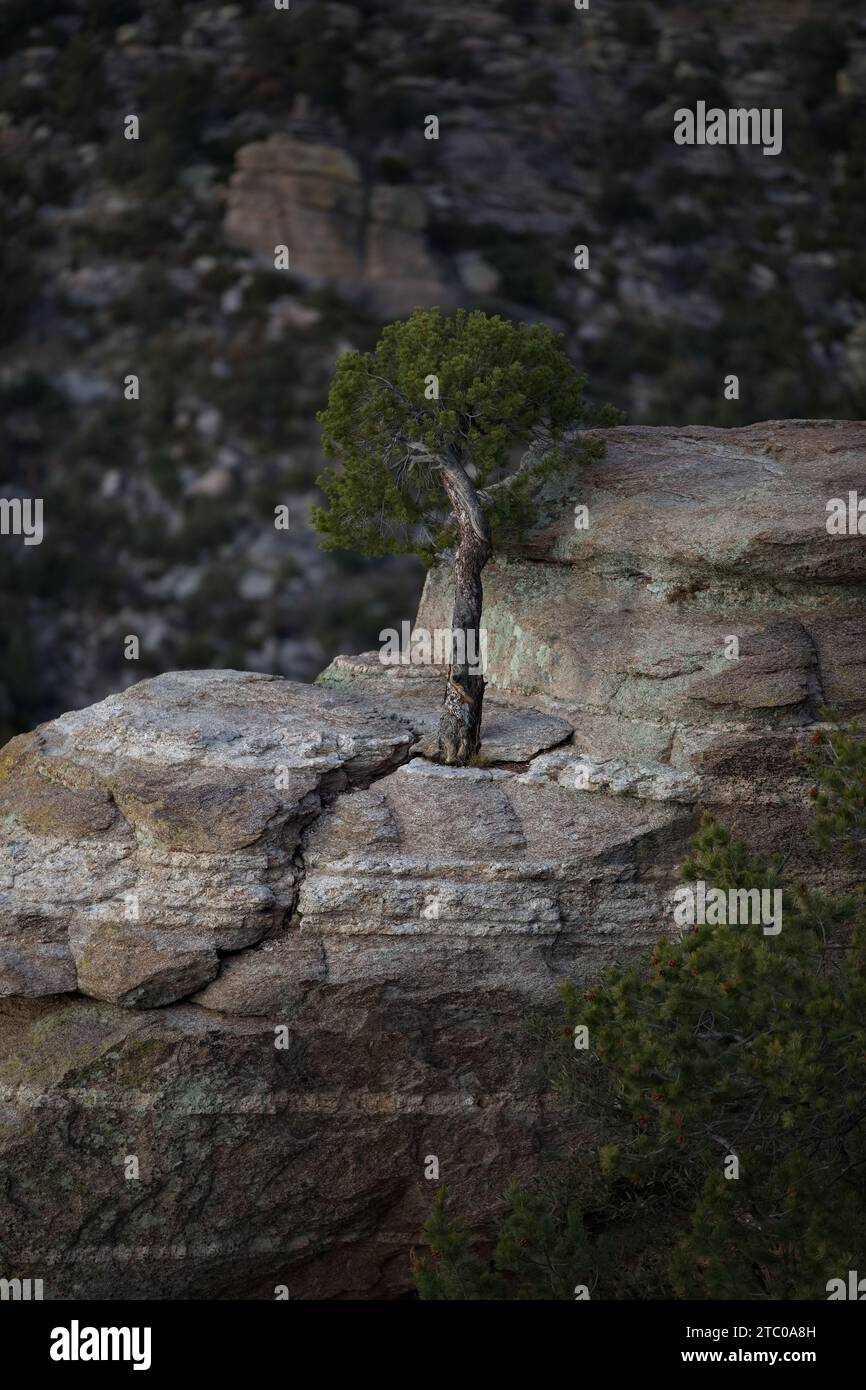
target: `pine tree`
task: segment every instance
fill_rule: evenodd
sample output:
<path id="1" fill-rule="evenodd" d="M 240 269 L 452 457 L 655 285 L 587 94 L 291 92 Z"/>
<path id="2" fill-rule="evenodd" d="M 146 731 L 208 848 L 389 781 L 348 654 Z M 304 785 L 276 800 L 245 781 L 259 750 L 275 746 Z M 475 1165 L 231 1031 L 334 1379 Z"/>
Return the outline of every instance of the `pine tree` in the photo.
<path id="1" fill-rule="evenodd" d="M 329 503 L 312 514 L 326 549 L 349 548 L 375 557 L 391 553 L 417 553 L 427 562 L 453 551 L 454 589 L 452 652 L 439 735 L 439 756 L 445 763 L 465 765 L 479 752 L 484 678 L 470 654 L 480 652 L 479 633 L 483 593 L 481 575 L 499 536 L 521 532 L 535 517 L 530 487 L 555 469 L 603 454 L 603 444 L 598 438 L 577 440 L 569 432 L 590 419 L 583 397 L 584 382 L 565 355 L 560 337 L 544 326 L 517 325 L 479 311 L 447 317 L 430 308 L 386 328 L 373 353 L 346 352 L 338 362 L 326 409 L 320 414 L 325 454 L 343 465 L 341 471 L 325 470 L 318 482 Z"/>
<path id="2" fill-rule="evenodd" d="M 498 1299 L 505 1297 L 505 1287 L 501 1278 L 471 1247 L 469 1235 L 460 1219 L 451 1209 L 444 1186 L 436 1193 L 431 1214 L 424 1228 L 423 1237 L 430 1250 L 426 1258 L 415 1260 L 412 1267 L 420 1297 L 429 1301 Z"/>

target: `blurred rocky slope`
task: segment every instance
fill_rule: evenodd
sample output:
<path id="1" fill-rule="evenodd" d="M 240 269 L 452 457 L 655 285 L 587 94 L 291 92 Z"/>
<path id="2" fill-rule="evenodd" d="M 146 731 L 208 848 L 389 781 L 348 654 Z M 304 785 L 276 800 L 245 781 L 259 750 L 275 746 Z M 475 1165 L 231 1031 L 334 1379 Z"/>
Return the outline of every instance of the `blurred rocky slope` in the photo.
<path id="1" fill-rule="evenodd" d="M 412 562 L 369 565 L 321 553 L 306 521 L 319 457 L 315 420 L 338 352 L 372 344 L 381 321 L 421 302 L 465 303 L 559 324 L 599 399 L 611 399 L 639 422 L 735 424 L 772 416 L 860 416 L 866 375 L 866 256 L 860 243 L 866 205 L 866 16 L 857 0 L 826 7 L 808 0 L 736 0 L 715 4 L 597 2 L 584 14 L 564 0 L 469 6 L 445 1 L 341 4 L 185 4 L 180 0 L 60 0 L 48 9 L 10 0 L 0 9 L 0 167 L 5 305 L 0 346 L 0 494 L 44 497 L 46 536 L 40 547 L 0 538 L 0 727 L 8 734 L 167 667 L 239 666 L 308 679 L 338 650 L 366 648 L 413 610 L 421 576 Z M 784 107 L 785 151 L 776 159 L 751 149 L 675 147 L 672 111 L 698 101 Z M 273 271 L 273 244 L 290 243 L 292 270 Z M 123 140 L 123 117 L 140 114 L 141 140 Z M 740 402 L 723 401 L 726 373 L 740 375 Z M 273 507 L 290 505 L 290 531 L 274 531 Z M 590 246 L 590 270 L 573 270 L 574 245 Z M 141 401 L 123 399 L 126 374 L 140 376 Z M 141 638 L 140 662 L 124 660 L 125 635 Z M 428 114 L 440 119 L 440 140 L 423 139 Z"/>

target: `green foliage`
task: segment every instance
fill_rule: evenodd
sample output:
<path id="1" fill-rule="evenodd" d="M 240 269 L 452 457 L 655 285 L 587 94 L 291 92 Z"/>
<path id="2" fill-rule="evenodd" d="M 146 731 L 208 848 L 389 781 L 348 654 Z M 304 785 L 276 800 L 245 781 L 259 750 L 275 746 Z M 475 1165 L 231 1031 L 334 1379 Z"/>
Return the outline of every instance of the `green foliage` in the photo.
<path id="1" fill-rule="evenodd" d="M 532 517 L 528 485 L 571 457 L 561 445 L 563 430 L 587 420 L 582 381 L 564 353 L 560 339 L 548 327 L 519 325 L 476 311 L 447 318 L 433 309 L 416 311 L 409 319 L 385 328 L 374 352 L 345 354 L 338 362 L 326 409 L 320 414 L 325 455 L 342 463 L 342 472 L 325 471 L 318 482 L 330 505 L 312 513 L 326 550 L 344 546 L 372 556 L 408 552 L 429 560 L 451 540 L 449 504 L 430 460 L 448 453 L 470 467 L 476 489 L 512 476 L 490 501 L 488 513 L 494 530 L 525 523 Z M 512 473 L 515 446 L 536 445 L 531 467 L 518 476 Z M 438 378 L 439 399 L 428 399 L 428 377 Z"/>
<path id="2" fill-rule="evenodd" d="M 603 172 L 599 191 L 594 201 L 595 208 L 599 218 L 616 223 L 644 220 L 650 217 L 650 209 L 635 188 L 633 175 L 621 175 L 609 169 Z"/>
<path id="3" fill-rule="evenodd" d="M 58 391 L 50 376 L 36 370 L 28 369 L 16 375 L 7 377 L 0 385 L 0 450 L 10 454 L 27 446 L 27 431 L 23 438 L 11 428 L 16 416 L 26 413 L 36 418 L 43 424 L 57 424 L 68 427 L 69 404 L 65 396 Z"/>
<path id="4" fill-rule="evenodd" d="M 115 301 L 111 307 L 112 318 L 119 324 L 133 323 L 143 332 L 158 332 L 179 315 L 182 307 L 181 296 L 172 281 L 161 266 L 147 261 L 144 266 L 134 286 L 127 295 Z"/>
<path id="5" fill-rule="evenodd" d="M 456 27 L 440 30 L 427 40 L 415 58 L 411 70 L 420 75 L 435 77 L 442 81 L 470 82 L 477 74 L 477 56 L 466 46 L 462 29 Z"/>
<path id="6" fill-rule="evenodd" d="M 356 42 L 352 29 L 333 21 L 326 6 L 316 5 L 305 18 L 302 35 L 298 45 L 295 79 L 299 90 L 307 94 L 314 103 L 340 111 L 345 108 L 347 97 L 346 82 L 348 67 L 353 58 Z"/>
<path id="7" fill-rule="evenodd" d="M 480 1300 L 501 1297 L 501 1281 L 472 1250 L 465 1227 L 450 1208 L 445 1189 L 441 1187 L 436 1195 L 431 1215 L 424 1228 L 424 1238 L 430 1248 L 429 1258 L 415 1264 L 414 1270 L 420 1295 L 425 1300 Z"/>
<path id="8" fill-rule="evenodd" d="M 640 1276 L 631 1296 L 761 1299 L 825 1298 L 827 1281 L 858 1267 L 866 1235 L 866 1202 L 861 1177 L 866 1158 L 866 917 L 862 892 L 841 897 L 787 882 L 780 859 L 754 854 L 707 815 L 682 868 L 682 879 L 723 888 L 782 890 L 784 916 L 779 935 L 764 935 L 760 925 L 695 925 L 683 937 L 659 941 L 647 969 L 615 970 L 585 993 L 572 984 L 564 991 L 569 1028 L 588 1027 L 589 1051 L 550 1051 L 550 1078 L 585 1121 L 592 1115 L 602 1128 L 595 1175 L 588 1181 L 584 1168 L 563 1178 L 555 1194 L 533 1190 L 511 1208 L 527 1217 L 516 1246 L 508 1235 L 511 1215 L 502 1222 L 492 1268 L 501 1280 L 495 1297 L 569 1297 L 568 1282 L 589 1282 L 585 1271 L 594 1269 L 602 1297 L 623 1297 L 628 1263 L 637 1249 Z M 815 839 L 826 850 L 849 849 L 863 870 L 866 841 L 866 740 L 853 730 L 816 733 Z M 521 1282 L 526 1249 L 567 1250 L 577 1230 L 591 1231 L 588 1247 L 575 1242 L 571 1272 L 546 1294 Z M 612 1263 L 610 1242 L 622 1225 L 624 1193 L 644 1214 L 630 1258 L 622 1244 Z M 438 1265 L 418 1279 L 422 1297 L 446 1297 L 448 1271 Z M 455 1243 L 447 1255 L 462 1262 L 465 1285 L 471 1265 Z M 739 1161 L 739 1177 L 725 1176 L 732 1155 Z"/>
<path id="9" fill-rule="evenodd" d="M 284 13 L 255 14 L 244 25 L 244 39 L 247 59 L 259 75 L 287 78 L 293 74 L 298 39 L 296 31 L 288 24 Z"/>
<path id="10" fill-rule="evenodd" d="M 220 407 L 244 433 L 261 440 L 263 444 L 274 448 L 285 445 L 296 435 L 303 402 L 299 390 L 303 377 L 303 367 L 290 343 L 282 343 L 278 352 L 265 342 L 256 343 L 244 341 L 237 368 L 222 386 Z"/>
<path id="11" fill-rule="evenodd" d="M 108 88 L 105 78 L 102 57 L 91 36 L 85 33 L 75 37 L 63 51 L 58 59 L 54 87 L 54 103 L 57 111 L 67 126 L 80 139 L 96 139 L 100 134 L 99 111 L 108 99 Z"/>
<path id="12" fill-rule="evenodd" d="M 492 1261 L 487 1261 L 473 1251 L 468 1233 L 449 1203 L 446 1189 L 441 1188 L 435 1198 L 433 1210 L 422 1234 L 430 1254 L 415 1261 L 414 1273 L 420 1296 L 426 1300 L 563 1300 L 573 1298 L 576 1282 L 590 1288 L 594 1262 L 582 1214 L 572 1198 L 555 1183 L 541 1190 L 529 1192 L 515 1186 L 510 1190 Z"/>
<path id="13" fill-rule="evenodd" d="M 179 191 L 178 175 L 186 165 L 198 160 L 223 164 L 232 162 L 234 143 L 223 138 L 213 140 L 208 137 L 208 123 L 229 118 L 236 114 L 241 96 L 234 83 L 219 82 L 215 65 L 209 62 L 179 61 L 145 74 L 136 93 L 135 109 L 141 111 L 141 140 L 128 142 L 119 135 L 106 145 L 102 157 L 104 170 L 109 178 L 126 185 L 143 199 L 161 199 L 161 211 L 165 213 L 167 195 Z"/>
<path id="14" fill-rule="evenodd" d="M 284 13 L 259 14 L 249 19 L 245 26 L 245 40 L 247 55 L 258 79 L 268 79 L 278 86 L 281 100 L 290 99 L 294 92 L 304 93 L 317 106 L 345 115 L 348 100 L 347 75 L 357 42 L 353 29 L 330 14 L 328 5 L 312 5 L 304 14 L 302 20 L 292 23 Z"/>
<path id="15" fill-rule="evenodd" d="M 849 949 L 850 959 L 834 973 L 826 941 L 859 919 L 856 901 L 831 899 L 803 888 L 784 890 L 784 923 L 779 937 L 764 936 L 756 926 L 695 926 L 683 941 L 664 941 L 657 946 L 649 972 L 617 972 L 582 1000 L 570 993 L 571 1018 L 587 1025 L 597 1053 L 616 1078 L 619 1096 L 636 1127 L 623 1159 L 640 1171 L 641 1159 L 668 1151 L 670 1163 L 686 1162 L 694 1169 L 697 1203 L 671 1269 L 676 1290 L 693 1297 L 816 1297 L 825 1281 L 852 1252 L 851 1233 L 866 1234 L 866 1213 L 857 1182 L 844 1176 L 864 1137 L 851 1122 L 866 1101 L 862 1030 L 866 1014 L 862 922 Z M 711 819 L 706 817 L 682 875 L 724 888 L 777 888 L 780 883 L 778 863 L 751 854 Z M 734 1182 L 723 1175 L 726 1154 L 738 1155 L 742 1175 Z M 835 1188 L 832 1211 L 822 1195 L 831 1184 Z"/>
<path id="16" fill-rule="evenodd" d="M 820 732 L 815 735 L 815 742 L 824 750 L 825 762 L 823 766 L 812 760 L 819 773 L 819 785 L 813 790 L 816 804 L 815 836 L 821 850 L 843 843 L 851 854 L 862 854 L 866 840 L 866 742 L 854 731 L 835 733 L 830 739 Z"/>
<path id="17" fill-rule="evenodd" d="M 0 748 L 20 730 L 19 710 L 23 709 L 29 713 L 41 712 L 40 659 L 33 638 L 26 625 L 16 620 L 14 613 L 8 610 L 0 614 L 0 649 L 4 655 L 0 673 Z M 0 553 L 0 584 L 5 595 L 10 595 L 11 586 L 7 581 L 7 574 L 11 567 L 7 553 Z"/>
<path id="18" fill-rule="evenodd" d="M 519 304 L 525 304 L 553 313 L 558 307 L 559 278 L 555 264 L 542 240 L 531 235 L 505 235 L 500 232 L 486 241 L 482 249 L 485 257 L 501 275 L 501 291 L 508 298 Z M 537 94 L 531 99 L 538 100 Z"/>
<path id="19" fill-rule="evenodd" d="M 377 167 L 377 176 L 379 180 L 392 185 L 404 184 L 412 181 L 413 169 L 411 163 L 400 155 L 386 154 L 379 159 Z"/>
<path id="20" fill-rule="evenodd" d="M 658 32 L 647 7 L 643 4 L 627 2 L 616 5 L 611 12 L 618 36 L 625 44 L 634 47 L 652 46 L 657 42 Z"/>
<path id="21" fill-rule="evenodd" d="M 783 42 L 783 49 L 792 65 L 792 84 L 809 105 L 835 95 L 835 78 L 837 71 L 846 64 L 848 53 L 848 42 L 844 29 L 831 17 L 805 19 L 788 33 Z"/>
<path id="22" fill-rule="evenodd" d="M 477 250 L 501 277 L 500 298 L 555 314 L 558 310 L 560 279 L 556 264 L 542 238 L 530 233 L 503 232 L 500 227 L 486 223 L 477 225 L 441 222 L 433 224 L 430 231 L 431 243 L 441 252 L 452 253 L 461 250 Z"/>
<path id="23" fill-rule="evenodd" d="M 32 248 L 38 232 L 36 220 L 32 212 L 13 208 L 8 201 L 0 205 L 0 278 L 3 284 L 3 300 L 0 312 L 0 345 L 13 339 L 26 321 L 29 313 L 38 301 L 42 284 L 32 256 Z"/>
<path id="24" fill-rule="evenodd" d="M 195 153 L 201 127 L 214 101 L 215 67 L 181 62 L 149 74 L 142 87 L 140 95 L 144 118 L 170 139 L 179 157 Z"/>

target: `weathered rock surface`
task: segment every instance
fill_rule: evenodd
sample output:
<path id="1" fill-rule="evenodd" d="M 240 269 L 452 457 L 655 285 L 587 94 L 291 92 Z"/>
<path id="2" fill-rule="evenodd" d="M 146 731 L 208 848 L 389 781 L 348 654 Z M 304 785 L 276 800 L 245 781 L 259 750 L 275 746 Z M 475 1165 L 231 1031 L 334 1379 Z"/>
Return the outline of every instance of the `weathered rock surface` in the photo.
<path id="1" fill-rule="evenodd" d="M 287 1285 L 291 1298 L 387 1298 L 409 1287 L 408 1251 L 429 1211 L 433 1182 L 424 1179 L 427 1155 L 438 1157 L 442 1178 L 483 1222 L 498 1205 L 503 1182 L 533 1172 L 541 1134 L 552 1127 L 539 1099 L 534 1055 L 520 1029 L 520 997 L 450 978 L 410 993 L 382 980 L 339 987 L 317 984 L 294 1014 L 284 1006 L 263 1016 L 241 1017 L 181 1003 L 154 1010 L 130 1010 L 84 998 L 0 1000 L 0 1161 L 4 1178 L 0 1200 L 0 1266 L 4 1274 L 44 1278 L 45 1298 L 273 1298 L 278 1285 Z M 288 1047 L 275 1048 L 275 1027 L 288 1027 Z M 126 1180 L 128 1157 L 139 1158 L 139 1179 Z"/>
<path id="2" fill-rule="evenodd" d="M 373 700 L 377 709 L 388 710 L 409 721 L 419 737 L 413 747 L 413 753 L 435 758 L 438 726 L 444 694 L 445 677 L 441 668 L 425 665 L 382 664 L 376 651 L 354 656 L 339 656 L 318 676 L 316 684 L 358 692 Z M 487 697 L 484 706 L 484 745 L 480 760 L 483 764 L 520 763 L 571 738 L 574 729 L 569 722 L 553 714 Z"/>
<path id="3" fill-rule="evenodd" d="M 331 281 L 348 294 L 357 294 L 360 284 L 369 302 L 385 315 L 405 314 L 419 304 L 442 304 L 455 296 L 437 269 L 425 237 L 429 214 L 425 192 L 412 186 L 379 184 L 367 189 L 356 160 L 345 150 L 275 134 L 265 141 L 242 147 L 228 191 L 226 234 L 235 243 L 261 256 L 272 266 L 276 246 L 288 247 L 292 272 L 313 285 Z"/>
<path id="4" fill-rule="evenodd" d="M 299 871 L 294 856 L 303 826 L 322 809 L 322 794 L 364 782 L 405 757 L 414 736 L 407 724 L 336 693 L 255 674 L 204 672 L 159 677 L 12 741 L 3 754 L 0 807 L 5 832 L 0 857 L 0 994 L 57 994 L 73 990 L 128 1005 L 153 1008 L 201 989 L 219 970 L 218 952 L 245 948 L 282 925 L 294 906 Z"/>
<path id="5" fill-rule="evenodd" d="M 199 1003 L 233 1013 L 256 1013 L 298 999 L 297 976 L 342 987 L 378 982 L 408 993 L 429 995 L 447 983 L 454 990 L 506 990 L 530 1003 L 549 1002 L 556 977 L 575 970 L 594 973 L 604 961 L 633 954 L 663 929 L 666 891 L 673 864 L 671 849 L 684 822 L 693 823 L 685 809 L 590 795 L 576 787 L 498 770 L 449 769 L 418 759 L 361 793 L 339 798 L 304 838 L 305 877 L 298 900 L 299 931 L 230 958 L 215 981 L 194 997 Z"/>
<path id="6" fill-rule="evenodd" d="M 406 1250 L 423 1222 L 431 1189 L 423 1174 L 428 1154 L 483 1221 L 512 1175 L 531 1172 L 542 1134 L 551 1130 L 521 1030 L 529 1006 L 550 1004 L 560 977 L 635 950 L 662 926 L 675 826 L 692 812 L 679 806 L 620 802 L 499 767 L 450 770 L 416 756 L 396 775 L 439 705 L 419 716 L 417 689 L 407 717 L 359 694 L 227 671 L 162 676 L 15 740 L 4 750 L 2 865 L 5 999 L 0 1000 L 0 1156 L 15 1179 L 0 1201 L 0 1264 L 46 1278 L 49 1296 L 272 1296 L 276 1283 L 287 1283 L 296 1297 L 388 1294 L 407 1286 Z M 569 736 L 567 723 L 509 709 L 511 753 L 522 759 Z M 440 691 L 441 676 L 402 672 L 392 684 Z M 123 1177 L 128 1155 L 139 1158 L 139 1181 Z"/>
<path id="7" fill-rule="evenodd" d="M 575 725 L 574 749 L 590 762 L 619 766 L 613 781 L 629 783 L 632 794 L 645 794 L 653 780 L 682 779 L 685 796 L 719 808 L 730 822 L 753 821 L 756 802 L 774 808 L 757 826 L 769 842 L 790 836 L 809 854 L 800 832 L 808 782 L 801 755 L 826 706 L 852 719 L 866 712 L 866 535 L 830 535 L 827 530 L 827 503 L 863 486 L 866 424 L 831 421 L 780 421 L 735 430 L 622 428 L 607 432 L 608 456 L 579 476 L 550 484 L 540 498 L 540 521 L 524 542 L 489 564 L 484 576 L 489 691 L 493 699 L 528 700 Z M 444 567 L 429 574 L 416 624 L 429 630 L 449 624 L 451 609 L 450 577 Z M 586 529 L 575 525 L 579 506 L 589 509 Z M 607 785 L 606 779 L 590 776 L 589 785 Z"/>
<path id="8" fill-rule="evenodd" d="M 538 528 L 485 574 L 489 690 L 480 765 L 457 771 L 429 761 L 443 691 L 441 670 L 381 664 L 376 653 L 336 659 L 314 687 L 225 670 L 164 675 L 12 741 L 0 755 L 0 1194 L 1 1271 L 46 1279 L 46 1296 L 269 1297 L 284 1283 L 294 1297 L 390 1297 L 408 1287 L 406 1253 L 429 1208 L 428 1158 L 480 1227 L 490 1216 L 507 1181 L 534 1171 L 539 1150 L 563 1122 L 543 1101 L 526 1032 L 528 1012 L 554 1004 L 563 977 L 591 978 L 612 961 L 633 959 L 668 925 L 677 865 L 704 805 L 774 848 L 785 846 L 803 877 L 844 883 L 844 865 L 813 865 L 806 831 L 809 781 L 800 757 L 829 703 L 851 717 L 864 712 L 866 537 L 827 535 L 826 502 L 856 486 L 866 425 L 785 422 L 736 431 L 611 431 L 609 456 L 587 475 L 546 487 Z M 430 576 L 417 625 L 447 628 L 450 612 L 445 574 Z M 574 504 L 589 506 L 589 531 L 574 532 Z M 128 1157 L 138 1157 L 139 1178 L 126 1178 Z"/>

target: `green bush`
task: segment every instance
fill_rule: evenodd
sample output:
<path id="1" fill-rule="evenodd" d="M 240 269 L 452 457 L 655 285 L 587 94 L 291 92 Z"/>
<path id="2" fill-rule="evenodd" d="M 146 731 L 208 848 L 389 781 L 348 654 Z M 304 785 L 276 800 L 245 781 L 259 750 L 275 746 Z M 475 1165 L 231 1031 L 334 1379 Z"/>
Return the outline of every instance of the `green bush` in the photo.
<path id="1" fill-rule="evenodd" d="M 792 86 L 808 104 L 812 105 L 835 95 L 835 79 L 837 71 L 847 63 L 848 42 L 845 30 L 834 18 L 816 18 L 806 19 L 794 28 L 783 40 L 782 51 L 791 64 Z"/>
<path id="2" fill-rule="evenodd" d="M 38 23 L 39 17 L 34 11 L 32 0 L 4 0 L 4 4 L 0 8 L 0 41 L 11 51 L 13 45 L 22 44 L 29 30 Z"/>
<path id="3" fill-rule="evenodd" d="M 259 76 L 278 78 L 291 81 L 295 72 L 298 48 L 298 32 L 291 22 L 287 22 L 286 13 L 257 14 L 244 24 L 244 41 L 247 60 Z"/>
<path id="4" fill-rule="evenodd" d="M 140 94 L 142 113 L 142 138 L 146 135 L 145 125 L 169 138 L 178 157 L 194 155 L 199 150 L 202 126 L 215 101 L 215 67 L 186 63 L 176 63 L 169 67 L 154 71 L 144 82 Z"/>
<path id="5" fill-rule="evenodd" d="M 124 298 L 112 305 L 112 317 L 117 324 L 132 323 L 142 332 L 157 332 L 179 314 L 182 303 L 181 296 L 167 275 L 157 264 L 145 263 L 134 289 Z"/>
<path id="6" fill-rule="evenodd" d="M 87 0 L 85 14 L 87 27 L 94 29 L 115 29 L 120 26 L 138 21 L 142 16 L 146 0 Z M 181 7 L 185 0 L 172 0 L 176 8 Z"/>
<path id="7" fill-rule="evenodd" d="M 31 229 L 35 232 L 32 218 L 8 215 L 8 211 L 0 209 L 0 280 L 4 286 L 0 314 L 0 343 L 7 343 L 15 338 L 24 325 L 31 310 L 38 301 L 43 284 L 31 253 L 32 244 Z"/>
<path id="8" fill-rule="evenodd" d="M 533 73 L 522 82 L 519 93 L 519 97 L 522 102 L 547 106 L 555 105 L 557 98 L 556 80 L 551 72 L 538 71 Z"/>
<path id="9" fill-rule="evenodd" d="M 430 227 L 430 240 L 435 249 L 450 254 L 463 250 L 477 250 L 501 276 L 500 296 L 519 304 L 536 307 L 548 312 L 555 312 L 558 306 L 559 276 L 544 238 L 528 233 L 507 233 L 493 224 L 474 225 L 439 222 Z"/>
<path id="10" fill-rule="evenodd" d="M 420 47 L 409 69 L 416 75 L 433 77 L 443 81 L 469 82 L 478 75 L 477 59 L 474 53 L 465 46 L 461 29 L 440 29 Z"/>
<path id="11" fill-rule="evenodd" d="M 654 46 L 658 37 L 658 32 L 646 5 L 637 3 L 619 3 L 612 8 L 612 16 L 618 37 L 630 47 L 641 47 Z"/>
<path id="12" fill-rule="evenodd" d="M 650 210 L 636 189 L 632 175 L 621 176 L 607 169 L 602 177 L 600 192 L 594 201 L 597 214 L 602 220 L 614 223 L 647 220 L 651 215 Z"/>
<path id="13" fill-rule="evenodd" d="M 100 112 L 108 100 L 108 91 L 101 54 L 91 35 L 84 33 L 73 39 L 59 56 L 52 86 L 54 107 L 66 126 L 79 140 L 93 140 L 100 136 Z"/>

